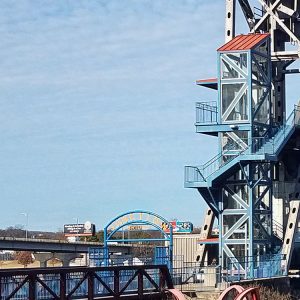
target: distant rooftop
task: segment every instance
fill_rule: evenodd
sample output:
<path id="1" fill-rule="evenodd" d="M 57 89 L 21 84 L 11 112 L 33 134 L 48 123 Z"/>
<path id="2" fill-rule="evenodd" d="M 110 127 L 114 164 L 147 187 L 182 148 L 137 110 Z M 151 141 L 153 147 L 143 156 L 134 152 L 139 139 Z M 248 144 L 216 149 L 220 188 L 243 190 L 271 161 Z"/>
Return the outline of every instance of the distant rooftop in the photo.
<path id="1" fill-rule="evenodd" d="M 218 49 L 217 51 L 228 51 L 245 50 L 249 50 L 253 48 L 270 35 L 267 33 L 265 34 L 255 34 L 239 35 L 234 38 L 230 41 Z"/>

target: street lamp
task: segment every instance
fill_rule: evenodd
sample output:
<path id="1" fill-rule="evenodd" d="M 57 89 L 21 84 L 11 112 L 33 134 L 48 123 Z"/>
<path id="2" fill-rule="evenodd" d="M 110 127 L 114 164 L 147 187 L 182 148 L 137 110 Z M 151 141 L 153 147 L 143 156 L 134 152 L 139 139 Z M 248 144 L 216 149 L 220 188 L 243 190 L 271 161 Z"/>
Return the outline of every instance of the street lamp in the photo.
<path id="1" fill-rule="evenodd" d="M 25 234 L 25 238 L 27 241 L 28 237 L 28 213 L 27 212 L 24 212 L 20 214 L 23 215 L 26 217 L 26 223 Z"/>
<path id="2" fill-rule="evenodd" d="M 77 225 L 76 231 L 76 235 L 75 240 L 78 241 L 79 239 L 79 235 L 78 237 L 79 232 L 78 227 L 79 222 L 79 218 L 77 217 L 78 218 L 74 218 L 72 219 L 76 220 L 76 227 Z"/>

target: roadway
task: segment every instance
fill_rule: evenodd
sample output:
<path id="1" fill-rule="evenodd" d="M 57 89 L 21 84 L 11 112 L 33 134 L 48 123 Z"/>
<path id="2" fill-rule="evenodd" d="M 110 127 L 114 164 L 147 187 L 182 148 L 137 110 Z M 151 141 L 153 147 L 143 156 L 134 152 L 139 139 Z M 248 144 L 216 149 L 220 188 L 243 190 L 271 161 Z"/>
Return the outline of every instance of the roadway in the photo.
<path id="1" fill-rule="evenodd" d="M 70 242 L 58 240 L 38 239 L 28 239 L 18 238 L 4 237 L 0 237 L 0 250 L 28 251 L 37 252 L 44 252 L 67 253 L 88 253 L 88 249 L 91 247 L 102 247 L 103 245 L 102 243 L 88 242 Z M 113 253 L 121 252 L 123 254 L 129 254 L 132 246 L 127 244 L 119 244 L 117 245 L 109 245 L 109 251 Z"/>

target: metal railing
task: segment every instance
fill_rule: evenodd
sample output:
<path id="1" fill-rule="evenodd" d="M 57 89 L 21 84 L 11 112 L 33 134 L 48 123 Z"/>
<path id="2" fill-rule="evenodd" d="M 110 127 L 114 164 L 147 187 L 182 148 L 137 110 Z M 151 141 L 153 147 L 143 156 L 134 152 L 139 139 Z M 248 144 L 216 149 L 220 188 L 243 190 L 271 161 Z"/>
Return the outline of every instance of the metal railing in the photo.
<path id="1" fill-rule="evenodd" d="M 221 267 L 216 265 L 206 266 L 202 266 L 196 262 L 190 263 L 184 262 L 180 268 L 174 268 L 172 272 L 172 277 L 174 286 L 182 291 L 199 291 L 210 290 L 216 288 L 221 281 Z"/>
<path id="2" fill-rule="evenodd" d="M 29 269 L 5 270 L 0 270 L 0 299 L 6 300 L 13 299 L 25 300 L 63 299 L 97 299 L 104 297 L 114 299 L 118 298 L 127 299 L 131 298 L 135 296 L 143 299 L 150 295 L 154 299 L 161 299 L 165 288 L 173 288 L 172 280 L 168 268 L 164 265 L 158 266 L 133 266 L 111 267 L 99 267 L 93 268 L 89 267 L 63 268 Z"/>
<path id="3" fill-rule="evenodd" d="M 274 235 L 278 238 L 282 240 L 283 238 L 284 233 L 283 226 L 283 225 L 273 219 L 272 222 L 272 231 Z"/>
<path id="4" fill-rule="evenodd" d="M 249 146 L 238 148 L 238 142 L 233 142 L 227 145 L 227 149 L 220 153 L 215 156 L 203 165 L 199 166 L 185 166 L 185 182 L 204 182 L 210 176 L 217 171 L 223 166 L 227 164 L 242 153 L 246 151 L 249 147 Z"/>
<path id="5" fill-rule="evenodd" d="M 284 255 L 280 254 L 273 254 L 271 255 L 266 255 L 258 257 L 257 256 L 234 258 L 229 258 L 227 269 L 223 274 L 223 278 L 225 278 L 226 282 L 232 282 L 244 280 L 264 278 L 270 278 L 282 276 L 286 276 L 287 272 L 286 259 Z"/>
<path id="6" fill-rule="evenodd" d="M 199 124 L 216 124 L 217 122 L 217 112 L 218 114 L 217 107 L 217 103 L 216 101 L 213 101 L 209 102 L 197 102 L 196 105 L 196 123 Z"/>
<path id="7" fill-rule="evenodd" d="M 258 257 L 254 256 L 248 257 L 238 257 L 228 258 L 227 263 L 227 267 L 223 269 L 220 265 L 210 264 L 212 265 L 202 265 L 198 262 L 183 262 L 181 266 L 172 270 L 172 277 L 174 286 L 183 291 L 200 291 L 211 290 L 218 287 L 221 284 L 238 281 L 265 278 L 269 278 L 282 276 L 286 276 L 287 272 L 285 256 L 280 254 L 271 254 L 269 255 L 265 255 Z"/>
<path id="8" fill-rule="evenodd" d="M 211 159 L 203 165 L 199 166 L 185 166 L 185 183 L 198 182 L 205 182 L 210 176 L 236 158 L 241 155 L 246 154 L 252 155 L 263 154 L 275 155 L 286 138 L 291 132 L 294 127 L 300 125 L 300 106 L 296 105 L 294 109 L 285 122 L 273 136 L 253 137 L 245 148 L 237 149 L 237 142 L 233 142 L 231 146 L 229 145 L 228 149 L 218 154 Z"/>
<path id="9" fill-rule="evenodd" d="M 272 136 L 256 137 L 253 138 L 253 147 L 252 151 L 254 154 L 257 153 L 267 153 L 272 155 L 276 154 L 280 147 L 284 141 L 289 135 L 295 126 L 299 126 L 300 124 L 300 106 L 296 105 L 295 105 L 293 110 L 289 116 L 288 117 L 285 123 L 281 126 L 279 128 L 276 133 Z"/>

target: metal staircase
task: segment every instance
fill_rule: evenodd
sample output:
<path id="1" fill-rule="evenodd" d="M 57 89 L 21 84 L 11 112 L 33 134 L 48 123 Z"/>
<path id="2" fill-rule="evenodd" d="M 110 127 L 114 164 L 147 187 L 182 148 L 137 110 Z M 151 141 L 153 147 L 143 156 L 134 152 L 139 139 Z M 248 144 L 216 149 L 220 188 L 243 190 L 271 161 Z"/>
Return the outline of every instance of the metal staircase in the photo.
<path id="1" fill-rule="evenodd" d="M 257 1 L 264 5 L 260 15 L 254 15 L 249 4 L 240 6 L 251 31 L 249 34 L 235 35 L 236 8 L 235 1 L 226 0 L 225 38 L 226 43 L 217 49 L 217 78 L 197 80 L 197 84 L 217 91 L 217 102 L 196 103 L 196 133 L 217 137 L 219 153 L 202 166 L 185 166 L 185 187 L 196 189 L 218 219 L 219 231 L 219 263 L 225 272 L 232 268 L 234 274 L 247 269 L 247 262 L 253 264 L 246 278 L 259 278 L 285 275 L 281 267 L 288 269 L 295 233 L 295 228 L 300 216 L 300 185 L 292 198 L 288 190 L 292 189 L 291 180 L 300 183 L 300 178 L 295 179 L 296 169 L 300 164 L 300 103 L 287 118 L 286 111 L 286 75 L 298 72 L 289 68 L 294 61 L 299 59 L 300 31 L 300 23 L 293 17 L 300 12 L 297 0 L 287 8 L 282 0 L 276 1 L 277 5 L 273 5 L 275 1 Z M 288 220 L 285 209 L 289 200 L 298 200 L 299 207 L 291 207 L 294 219 Z M 295 48 L 286 49 L 286 43 L 292 41 Z M 287 265 L 282 265 L 282 256 L 286 257 Z M 274 219 L 282 220 L 282 224 L 277 225 Z M 288 229 L 280 226 L 288 222 Z"/>
<path id="2" fill-rule="evenodd" d="M 278 239 L 282 241 L 283 240 L 284 232 L 283 226 L 282 224 L 278 222 L 273 219 L 272 226 L 272 232 L 274 236 L 278 238 Z"/>
<path id="3" fill-rule="evenodd" d="M 224 175 L 239 163 L 250 161 L 267 159 L 270 160 L 277 160 L 277 157 L 280 152 L 293 133 L 296 127 L 300 125 L 300 106 L 296 106 L 287 119 L 285 124 L 281 126 L 273 136 L 254 137 L 246 147 L 241 147 L 241 150 L 233 150 L 234 144 L 230 145 L 228 149 L 217 155 L 201 166 L 185 166 L 185 187 L 211 187 L 213 181 L 219 177 Z M 221 161 L 223 156 L 228 154 L 231 157 L 225 161 Z"/>

